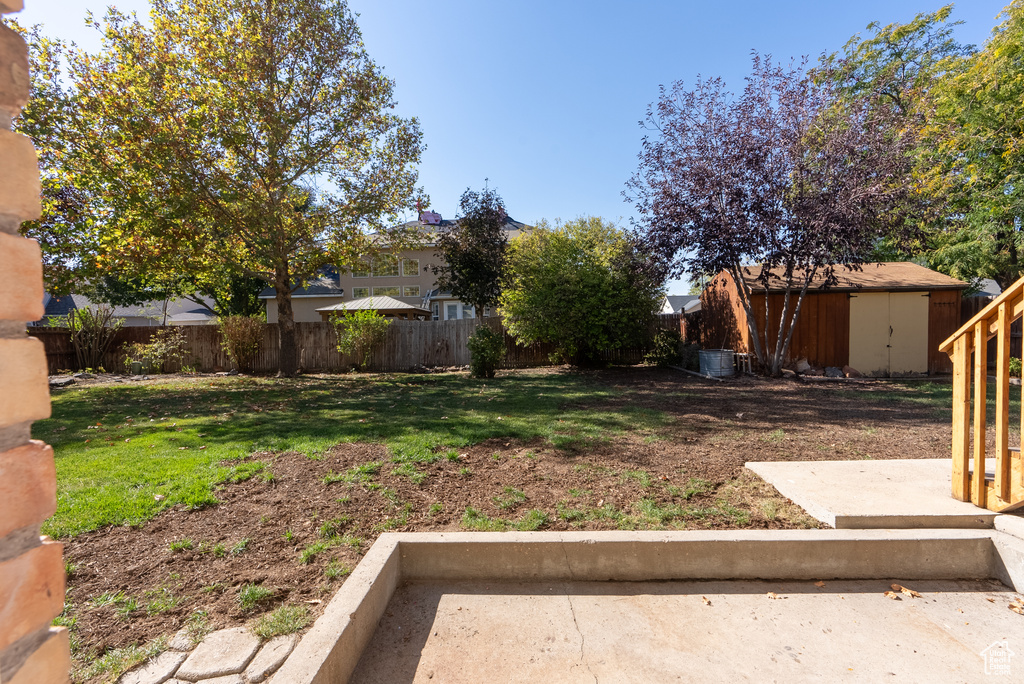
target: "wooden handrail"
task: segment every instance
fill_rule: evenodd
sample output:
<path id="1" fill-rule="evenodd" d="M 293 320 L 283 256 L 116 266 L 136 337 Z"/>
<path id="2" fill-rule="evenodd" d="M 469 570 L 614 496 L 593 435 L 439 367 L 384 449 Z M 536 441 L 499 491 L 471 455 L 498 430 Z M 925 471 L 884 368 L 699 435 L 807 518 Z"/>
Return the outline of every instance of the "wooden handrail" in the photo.
<path id="1" fill-rule="evenodd" d="M 938 348 L 950 355 L 953 366 L 952 461 L 953 468 L 952 491 L 954 497 L 994 511 L 1008 511 L 1024 505 L 1024 468 L 1020 448 L 1009 445 L 1010 363 L 1011 322 L 1024 315 L 1024 277 L 973 317 Z M 989 374 L 989 339 L 993 336 L 997 337 L 994 362 L 995 366 L 994 443 L 993 453 L 987 454 L 987 439 L 990 427 L 987 417 Z M 995 459 L 995 473 L 991 480 L 986 477 L 986 455 Z"/>
<path id="2" fill-rule="evenodd" d="M 999 306 L 1004 302 L 1011 301 L 1013 305 L 1011 318 L 1015 318 L 1024 313 L 1024 278 L 1021 278 L 1008 289 L 995 298 L 992 302 L 974 316 L 947 339 L 939 345 L 939 351 L 947 353 L 951 352 L 955 340 L 968 333 L 973 332 L 977 322 L 986 321 L 998 315 Z M 989 329 L 988 338 L 995 334 L 995 330 Z M 1022 301 L 1012 301 L 1018 298 Z"/>

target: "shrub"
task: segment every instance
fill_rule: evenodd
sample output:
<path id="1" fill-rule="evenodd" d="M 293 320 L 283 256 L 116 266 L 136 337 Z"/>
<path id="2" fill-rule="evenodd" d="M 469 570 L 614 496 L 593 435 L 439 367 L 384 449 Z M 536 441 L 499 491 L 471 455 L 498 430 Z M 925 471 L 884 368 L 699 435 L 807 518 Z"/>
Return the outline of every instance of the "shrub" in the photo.
<path id="1" fill-rule="evenodd" d="M 680 348 L 682 342 L 680 332 L 674 329 L 658 329 L 654 335 L 650 349 L 644 358 L 645 362 L 653 365 L 662 366 L 678 365 L 681 361 Z"/>
<path id="2" fill-rule="evenodd" d="M 508 268 L 499 306 L 507 330 L 520 345 L 543 343 L 554 345 L 556 357 L 577 365 L 594 365 L 600 363 L 604 352 L 644 343 L 651 321 L 662 297 L 659 275 L 651 271 L 647 256 L 625 231 L 598 217 L 578 219 L 552 228 L 543 222 L 511 243 L 508 249 Z"/>
<path id="3" fill-rule="evenodd" d="M 680 348 L 681 366 L 688 370 L 699 371 L 699 352 L 701 348 L 697 342 L 686 341 L 682 343 Z"/>
<path id="4" fill-rule="evenodd" d="M 220 319 L 219 326 L 222 337 L 222 347 L 230 359 L 240 371 L 251 371 L 263 340 L 265 320 L 262 316 L 243 316 L 235 315 Z"/>
<path id="5" fill-rule="evenodd" d="M 337 348 L 340 353 L 354 356 L 354 365 L 360 369 L 364 367 L 369 356 L 384 340 L 391 321 L 376 311 L 368 309 L 353 311 L 345 311 L 341 316 L 334 315 L 331 321 L 336 329 L 338 341 Z"/>
<path id="6" fill-rule="evenodd" d="M 498 367 L 505 354 L 506 347 L 503 332 L 496 330 L 485 324 L 481 324 L 467 341 L 467 345 L 471 354 L 470 369 L 472 377 L 493 378 Z"/>
<path id="7" fill-rule="evenodd" d="M 51 318 L 50 324 L 68 328 L 78 364 L 81 369 L 102 367 L 103 357 L 111 345 L 117 332 L 123 325 L 123 319 L 114 318 L 112 309 L 108 307 L 88 307 L 74 310 L 64 317 Z"/>
<path id="8" fill-rule="evenodd" d="M 1009 372 L 1012 377 L 1021 377 L 1022 373 L 1022 359 L 1015 357 L 1011 357 L 1009 361 Z"/>
<path id="9" fill-rule="evenodd" d="M 188 343 L 184 329 L 180 327 L 172 326 L 160 328 L 146 344 L 138 342 L 127 345 L 125 349 L 126 362 L 130 363 L 134 361 L 143 362 L 149 361 L 151 365 L 151 372 L 160 372 L 167 361 L 176 362 L 179 367 L 184 367 L 191 354 L 188 348 Z"/>

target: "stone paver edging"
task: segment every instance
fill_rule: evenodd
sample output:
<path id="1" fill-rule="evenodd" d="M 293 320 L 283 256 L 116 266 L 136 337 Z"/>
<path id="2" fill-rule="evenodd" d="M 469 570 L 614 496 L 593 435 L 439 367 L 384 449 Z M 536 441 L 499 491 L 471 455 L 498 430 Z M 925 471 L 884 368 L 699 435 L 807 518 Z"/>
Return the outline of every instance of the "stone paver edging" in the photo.
<path id="1" fill-rule="evenodd" d="M 264 681 L 278 669 L 292 651 L 298 640 L 297 635 L 275 637 L 261 646 L 259 639 L 243 626 L 211 632 L 190 654 L 193 642 L 183 630 L 169 641 L 169 649 L 120 677 L 117 684 L 257 684 Z"/>

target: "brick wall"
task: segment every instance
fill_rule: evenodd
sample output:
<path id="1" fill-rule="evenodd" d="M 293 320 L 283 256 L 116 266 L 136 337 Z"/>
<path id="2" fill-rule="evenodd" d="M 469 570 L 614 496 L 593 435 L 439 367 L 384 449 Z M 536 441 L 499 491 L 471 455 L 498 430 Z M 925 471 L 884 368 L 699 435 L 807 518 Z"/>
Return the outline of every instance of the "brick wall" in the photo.
<path id="1" fill-rule="evenodd" d="M 39 245 L 17 235 L 21 222 L 39 217 L 39 175 L 35 151 L 30 140 L 11 131 L 11 120 L 27 102 L 29 90 L 28 55 L 26 43 L 11 29 L 0 25 L 0 233 L 0 684 L 48 684 L 68 681 L 70 662 L 67 630 L 49 626 L 63 608 L 65 581 L 61 544 L 40 536 L 40 524 L 56 510 L 56 487 L 53 453 L 49 446 L 29 438 L 31 422 L 50 416 L 46 360 L 42 343 L 25 335 L 25 321 L 37 320 L 42 314 L 43 283 Z M 0 0 L 0 14 L 21 11 L 23 0 Z"/>

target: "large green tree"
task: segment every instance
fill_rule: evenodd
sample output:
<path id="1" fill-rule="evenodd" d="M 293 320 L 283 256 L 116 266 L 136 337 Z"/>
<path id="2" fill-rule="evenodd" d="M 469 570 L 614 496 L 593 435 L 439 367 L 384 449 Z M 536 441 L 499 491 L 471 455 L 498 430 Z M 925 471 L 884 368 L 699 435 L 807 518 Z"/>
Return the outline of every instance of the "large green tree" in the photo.
<path id="1" fill-rule="evenodd" d="M 963 22 L 952 20 L 953 5 L 948 4 L 933 12 L 920 13 L 907 23 L 869 23 L 865 35 L 856 34 L 840 50 L 823 56 L 809 74 L 818 84 L 832 86 L 835 96 L 832 104 L 840 120 L 855 117 L 855 110 L 866 105 L 890 110 L 885 119 L 893 137 L 913 135 L 917 138 L 929 119 L 928 96 L 952 69 L 959 69 L 959 59 L 974 54 L 975 46 L 962 44 L 955 39 L 954 29 Z M 928 259 L 930 265 L 954 276 L 963 277 L 964 262 L 957 257 L 950 261 L 942 257 L 943 227 L 948 217 L 945 198 L 929 194 L 926 201 L 921 201 L 926 194 L 914 172 L 913 155 L 909 155 L 896 182 L 916 191 L 908 195 L 911 204 L 894 209 L 903 212 L 908 226 L 898 239 L 888 236 L 879 238 L 869 259 L 875 261 L 897 261 L 920 257 Z"/>
<path id="2" fill-rule="evenodd" d="M 280 375 L 292 375 L 298 370 L 291 291 L 327 264 L 353 263 L 358 256 L 381 246 L 379 240 L 368 245 L 368 233 L 388 234 L 415 191 L 415 169 L 423 147 L 417 122 L 394 114 L 393 84 L 367 56 L 353 15 L 343 0 L 154 0 L 150 26 L 110 8 L 101 27 L 104 47 L 97 55 L 73 50 L 69 57 L 73 110 L 65 130 L 75 191 L 98 203 L 92 219 L 97 242 L 89 258 L 98 272 L 151 281 L 193 274 L 213 280 L 226 273 L 258 278 L 275 288 L 280 338 Z"/>
<path id="3" fill-rule="evenodd" d="M 601 352 L 640 343 L 649 332 L 648 327 L 663 295 L 660 278 L 651 275 L 645 266 L 646 257 L 640 254 L 627 234 L 613 224 L 596 217 L 580 218 L 552 228 L 543 222 L 535 229 L 511 242 L 509 246 L 507 274 L 498 304 L 506 327 L 520 344 L 552 343 L 561 359 L 579 365 L 596 363 Z"/>
<path id="4" fill-rule="evenodd" d="M 966 279 L 990 276 L 1005 289 L 1024 274 L 1024 141 L 1024 0 L 1014 0 L 1001 15 L 1002 20 L 980 52 L 950 60 L 945 74 L 929 92 L 926 100 L 928 120 L 924 129 L 918 167 L 919 179 L 929 196 L 941 199 L 945 209 L 942 222 L 935 235 L 931 260 L 944 271 Z"/>

